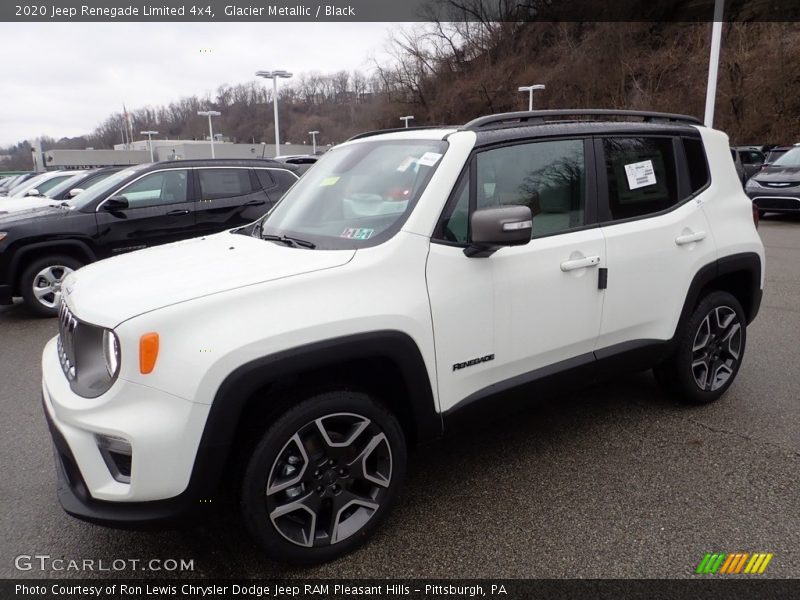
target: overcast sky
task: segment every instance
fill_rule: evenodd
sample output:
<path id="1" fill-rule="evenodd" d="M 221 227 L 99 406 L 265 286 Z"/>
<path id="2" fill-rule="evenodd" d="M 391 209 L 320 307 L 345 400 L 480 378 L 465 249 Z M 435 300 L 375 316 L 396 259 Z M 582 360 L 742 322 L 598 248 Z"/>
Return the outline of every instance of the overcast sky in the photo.
<path id="1" fill-rule="evenodd" d="M 283 68 L 294 73 L 316 70 L 323 72 L 361 68 L 369 71 L 372 56 L 382 58 L 391 29 L 401 25 L 396 23 L 292 23 L 286 24 L 190 23 L 166 24 L 144 23 L 1 23 L 0 30 L 3 48 L 0 75 L 0 147 L 45 134 L 55 138 L 89 133 L 113 112 L 121 112 L 123 103 L 130 109 L 167 103 L 187 95 L 205 95 L 224 83 L 235 84 L 253 80 L 255 70 Z"/>

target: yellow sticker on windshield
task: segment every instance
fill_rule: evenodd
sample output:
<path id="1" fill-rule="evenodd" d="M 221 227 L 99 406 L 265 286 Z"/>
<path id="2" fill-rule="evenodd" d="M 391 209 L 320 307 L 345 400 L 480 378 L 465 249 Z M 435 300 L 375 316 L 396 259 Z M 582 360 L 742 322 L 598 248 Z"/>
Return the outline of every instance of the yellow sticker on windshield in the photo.
<path id="1" fill-rule="evenodd" d="M 340 178 L 339 176 L 331 176 L 331 177 L 324 178 L 320 184 L 320 187 L 331 186 L 335 185 L 337 183 Z"/>

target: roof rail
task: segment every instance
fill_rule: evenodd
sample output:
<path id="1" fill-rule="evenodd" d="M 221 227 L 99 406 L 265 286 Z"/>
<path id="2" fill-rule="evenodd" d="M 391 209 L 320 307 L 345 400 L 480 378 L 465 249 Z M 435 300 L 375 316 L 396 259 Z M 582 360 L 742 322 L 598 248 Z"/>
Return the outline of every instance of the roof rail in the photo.
<path id="1" fill-rule="evenodd" d="M 446 129 L 456 129 L 458 126 L 434 125 L 428 125 L 426 126 L 419 126 L 392 128 L 363 132 L 355 135 L 346 140 L 347 142 L 377 135 L 388 133 L 393 133 L 414 130 Z"/>
<path id="2" fill-rule="evenodd" d="M 565 120 L 561 117 L 617 117 L 638 118 L 646 122 L 656 122 L 660 121 L 689 123 L 695 125 L 703 125 L 700 120 L 692 116 L 679 114 L 630 110 L 600 109 L 556 109 L 552 110 L 522 111 L 496 114 L 477 118 L 465 124 L 461 129 L 466 130 L 473 130 L 488 129 L 506 124 L 542 124 L 550 121 Z"/>

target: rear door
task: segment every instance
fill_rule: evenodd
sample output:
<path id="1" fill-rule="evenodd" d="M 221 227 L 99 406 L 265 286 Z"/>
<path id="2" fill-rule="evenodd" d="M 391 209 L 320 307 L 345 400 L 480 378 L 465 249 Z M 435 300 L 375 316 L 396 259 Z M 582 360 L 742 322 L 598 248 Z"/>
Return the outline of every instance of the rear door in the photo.
<path id="1" fill-rule="evenodd" d="M 707 162 L 700 139 L 675 136 L 634 136 L 598 138 L 595 143 L 598 156 L 598 176 L 601 226 L 606 242 L 608 270 L 602 321 L 598 343 L 598 358 L 641 344 L 672 339 L 692 279 L 701 267 L 715 260 L 715 245 L 710 227 L 701 206 L 709 183 Z"/>
<path id="2" fill-rule="evenodd" d="M 199 192 L 199 201 L 197 209 L 197 220 L 198 232 L 202 234 L 218 232 L 252 222 L 266 213 L 270 206 L 269 198 L 251 168 L 245 167 L 218 167 L 208 168 L 195 168 L 196 181 Z"/>
<path id="3" fill-rule="evenodd" d="M 96 215 L 98 230 L 98 246 L 104 257 L 192 237 L 195 233 L 195 204 L 193 184 L 190 169 L 166 169 L 145 174 L 113 193 L 113 197 L 124 197 L 128 202 L 128 209 L 110 211 L 105 208 L 107 200 L 98 205 Z"/>

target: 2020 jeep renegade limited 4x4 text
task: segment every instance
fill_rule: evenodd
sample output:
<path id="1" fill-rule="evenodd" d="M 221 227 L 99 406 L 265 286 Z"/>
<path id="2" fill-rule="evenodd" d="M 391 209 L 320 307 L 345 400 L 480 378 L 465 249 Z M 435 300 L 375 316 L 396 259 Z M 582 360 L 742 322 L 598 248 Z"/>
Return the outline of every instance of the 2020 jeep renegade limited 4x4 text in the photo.
<path id="1" fill-rule="evenodd" d="M 405 473 L 409 447 L 529 403 L 551 390 L 562 392 L 623 370 L 654 368 L 659 381 L 687 402 L 714 402 L 733 383 L 744 356 L 747 326 L 757 314 L 761 298 L 764 254 L 723 133 L 705 128 L 688 116 L 613 111 L 544 111 L 484 117 L 459 128 L 419 129 L 359 136 L 327 153 L 263 219 L 237 229 L 115 257 L 82 268 L 65 279 L 59 313 L 60 334 L 46 345 L 43 356 L 43 402 L 57 454 L 59 499 L 66 511 L 80 518 L 112 525 L 161 522 L 205 505 L 224 481 L 233 481 L 245 524 L 270 557 L 298 563 L 329 560 L 354 548 L 373 532 L 394 502 Z"/>

